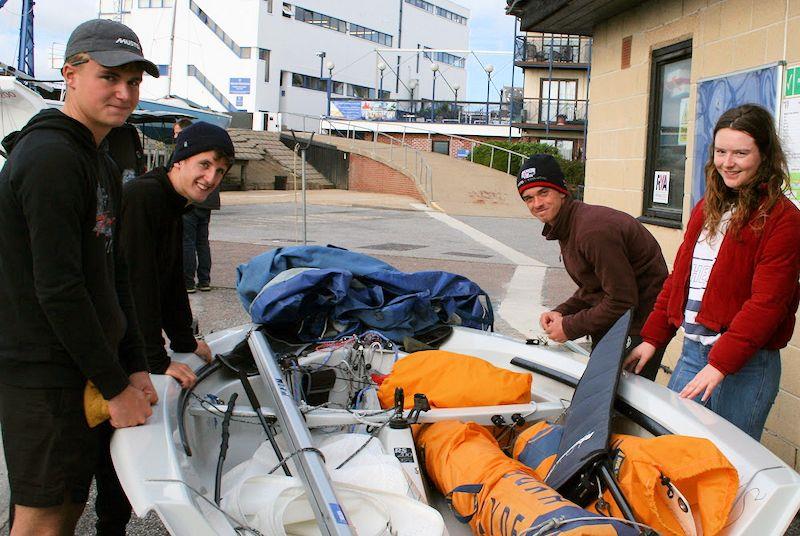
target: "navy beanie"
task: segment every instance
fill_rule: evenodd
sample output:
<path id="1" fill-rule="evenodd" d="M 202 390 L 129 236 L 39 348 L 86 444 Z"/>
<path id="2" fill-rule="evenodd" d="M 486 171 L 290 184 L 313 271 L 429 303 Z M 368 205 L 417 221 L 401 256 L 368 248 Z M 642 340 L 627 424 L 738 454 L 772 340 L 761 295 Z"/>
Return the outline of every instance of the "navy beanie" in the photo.
<path id="1" fill-rule="evenodd" d="M 176 162 L 180 162 L 197 154 L 211 150 L 217 150 L 233 160 L 235 156 L 234 144 L 228 134 L 223 128 L 201 121 L 192 124 L 181 130 L 176 139 L 175 149 L 170 159 L 169 168 Z"/>
<path id="2" fill-rule="evenodd" d="M 552 155 L 546 154 L 536 154 L 529 157 L 523 165 L 518 173 L 517 184 L 518 191 L 521 196 L 525 190 L 535 187 L 546 187 L 554 189 L 566 195 L 570 195 L 565 182 L 564 175 L 557 161 Z"/>

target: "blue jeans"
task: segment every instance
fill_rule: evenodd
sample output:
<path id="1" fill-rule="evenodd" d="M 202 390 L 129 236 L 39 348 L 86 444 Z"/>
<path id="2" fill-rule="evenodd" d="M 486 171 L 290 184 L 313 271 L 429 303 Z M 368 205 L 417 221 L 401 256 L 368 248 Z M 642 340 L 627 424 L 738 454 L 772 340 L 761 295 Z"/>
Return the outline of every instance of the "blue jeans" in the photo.
<path id="1" fill-rule="evenodd" d="M 737 373 L 726 376 L 704 405 L 730 422 L 758 441 L 760 440 L 767 417 L 778 393 L 781 370 L 780 351 L 761 349 L 755 353 Z M 685 338 L 681 356 L 667 387 L 676 392 L 680 392 L 708 362 L 708 354 L 713 346 L 706 346 Z M 700 404 L 701 395 L 694 399 Z"/>
<path id="2" fill-rule="evenodd" d="M 193 288 L 195 284 L 195 272 L 197 277 L 197 285 L 210 285 L 211 257 L 210 247 L 208 238 L 211 209 L 194 207 L 183 215 L 183 265 L 186 288 Z"/>

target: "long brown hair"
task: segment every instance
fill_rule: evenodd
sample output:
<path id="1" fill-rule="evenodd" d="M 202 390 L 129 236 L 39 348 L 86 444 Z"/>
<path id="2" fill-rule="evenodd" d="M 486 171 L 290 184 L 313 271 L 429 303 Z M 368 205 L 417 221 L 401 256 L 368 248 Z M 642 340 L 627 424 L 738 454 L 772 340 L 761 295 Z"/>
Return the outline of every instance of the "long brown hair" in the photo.
<path id="1" fill-rule="evenodd" d="M 787 163 L 774 123 L 772 115 L 766 109 L 754 104 L 745 104 L 725 111 L 717 122 L 713 131 L 714 137 L 711 144 L 709 159 L 705 166 L 706 182 L 704 213 L 704 228 L 711 234 L 716 233 L 722 216 L 728 209 L 733 208 L 729 229 L 735 237 L 749 221 L 756 232 L 762 229 L 769 213 L 790 185 Z M 726 186 L 714 163 L 715 146 L 714 141 L 719 130 L 728 128 L 746 133 L 753 138 L 761 156 L 761 163 L 754 178 L 748 183 L 735 190 Z"/>

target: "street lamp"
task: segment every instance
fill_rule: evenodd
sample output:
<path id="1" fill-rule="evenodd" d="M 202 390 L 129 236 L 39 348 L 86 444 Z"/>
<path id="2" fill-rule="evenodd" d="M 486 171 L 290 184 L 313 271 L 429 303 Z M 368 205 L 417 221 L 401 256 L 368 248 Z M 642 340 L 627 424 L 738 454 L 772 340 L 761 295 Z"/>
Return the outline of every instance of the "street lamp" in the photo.
<path id="1" fill-rule="evenodd" d="M 454 113 L 458 118 L 458 92 L 460 88 L 459 84 L 456 83 L 451 86 L 454 92 Z"/>
<path id="2" fill-rule="evenodd" d="M 335 63 L 329 60 L 326 64 L 328 71 L 328 75 L 326 87 L 327 99 L 327 111 L 326 115 L 330 116 L 331 103 L 332 81 L 332 71 L 335 67 Z"/>
<path id="3" fill-rule="evenodd" d="M 489 125 L 489 103 L 490 95 L 491 75 L 494 69 L 493 65 L 487 64 L 485 68 L 487 75 L 487 87 L 486 110 L 486 124 Z"/>
<path id="4" fill-rule="evenodd" d="M 323 71 L 324 60 L 326 56 L 326 52 L 322 51 L 321 51 L 316 54 L 320 59 L 320 79 L 324 78 Z"/>
<path id="5" fill-rule="evenodd" d="M 435 95 L 436 75 L 439 69 L 438 63 L 431 63 L 430 67 L 433 74 L 432 94 L 431 101 L 431 107 L 430 118 L 431 122 L 434 122 Z"/>
<path id="6" fill-rule="evenodd" d="M 408 85 L 410 92 L 411 106 L 411 110 L 412 114 L 416 113 L 415 107 L 414 96 L 414 91 L 418 86 L 418 79 L 410 79 Z"/>
<path id="7" fill-rule="evenodd" d="M 380 73 L 380 82 L 379 86 L 378 99 L 382 99 L 383 83 L 384 70 L 387 68 L 386 64 L 382 62 L 379 62 L 377 66 L 378 69 Z"/>

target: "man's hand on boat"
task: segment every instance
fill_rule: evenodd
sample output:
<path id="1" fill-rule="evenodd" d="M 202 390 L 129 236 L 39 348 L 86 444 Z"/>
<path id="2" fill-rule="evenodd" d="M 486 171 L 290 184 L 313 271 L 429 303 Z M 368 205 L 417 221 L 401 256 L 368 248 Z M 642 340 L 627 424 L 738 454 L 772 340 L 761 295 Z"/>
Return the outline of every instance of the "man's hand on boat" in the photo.
<path id="1" fill-rule="evenodd" d="M 194 353 L 199 357 L 203 359 L 206 363 L 210 363 L 213 358 L 212 352 L 210 348 L 207 343 L 203 340 L 197 340 L 197 347 Z"/>
<path id="2" fill-rule="evenodd" d="M 564 332 L 562 323 L 563 317 L 561 313 L 556 311 L 549 311 L 544 313 L 540 317 L 540 325 L 547 335 L 549 339 L 559 343 L 566 342 L 568 339 Z"/>
<path id="3" fill-rule="evenodd" d="M 108 408 L 110 416 L 110 423 L 115 428 L 122 428 L 140 425 L 145 423 L 146 419 L 152 414 L 152 410 L 150 406 L 150 397 L 142 390 L 132 385 L 128 385 L 123 391 L 108 401 Z"/>
<path id="4" fill-rule="evenodd" d="M 172 361 L 164 373 L 170 376 L 180 383 L 183 388 L 187 389 L 194 385 L 196 381 L 196 375 L 190 367 L 183 363 Z"/>
<path id="5" fill-rule="evenodd" d="M 155 405 L 158 401 L 158 396 L 156 390 L 153 385 L 149 373 L 145 371 L 133 373 L 129 376 L 129 380 L 132 385 L 144 392 L 147 396 L 151 405 Z"/>

